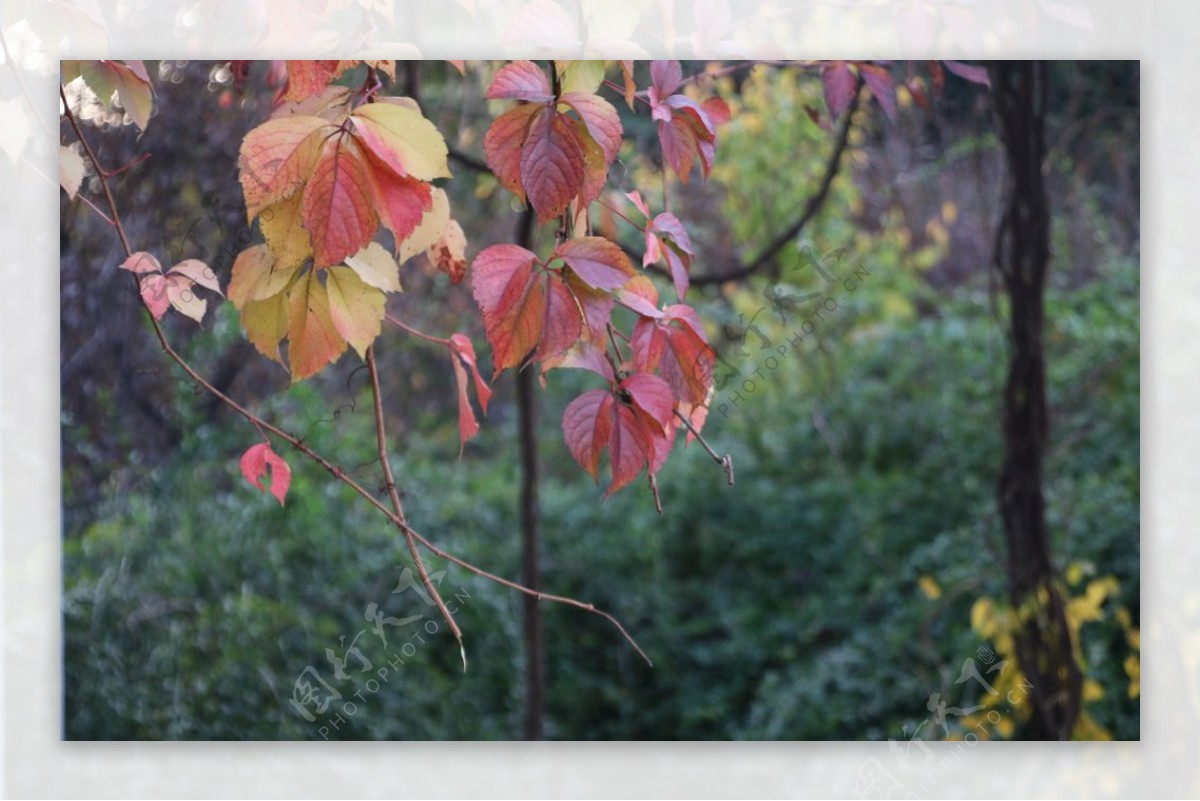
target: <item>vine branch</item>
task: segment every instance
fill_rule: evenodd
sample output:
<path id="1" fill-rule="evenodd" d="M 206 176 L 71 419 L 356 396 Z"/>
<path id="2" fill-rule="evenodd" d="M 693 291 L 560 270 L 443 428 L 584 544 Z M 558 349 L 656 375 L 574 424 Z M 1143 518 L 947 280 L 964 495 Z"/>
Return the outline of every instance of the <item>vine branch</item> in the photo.
<path id="1" fill-rule="evenodd" d="M 161 324 L 146 306 L 146 311 L 158 342 L 165 355 L 179 367 L 190 379 L 262 432 L 268 432 L 291 446 L 363 498 L 400 530 L 414 539 L 433 554 L 482 578 L 537 599 L 573 607 L 598 615 L 612 624 L 629 644 L 650 666 L 654 664 L 621 623 L 612 615 L 591 604 L 567 597 L 538 591 L 494 574 L 460 558 L 439 547 L 413 528 L 337 465 L 325 458 L 299 438 L 258 416 L 206 380 L 170 345 Z M 66 99 L 65 92 L 59 85 L 66 115 L 86 154 L 99 176 L 111 215 L 111 220 L 127 259 L 134 253 L 125 232 L 118 208 L 107 180 L 109 174 L 104 170 L 82 131 Z"/>

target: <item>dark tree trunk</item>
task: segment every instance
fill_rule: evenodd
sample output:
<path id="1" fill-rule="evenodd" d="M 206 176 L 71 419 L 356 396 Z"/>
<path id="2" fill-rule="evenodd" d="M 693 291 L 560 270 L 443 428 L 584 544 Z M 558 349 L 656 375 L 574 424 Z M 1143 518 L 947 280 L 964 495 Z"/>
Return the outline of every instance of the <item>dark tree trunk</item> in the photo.
<path id="1" fill-rule="evenodd" d="M 536 369 L 530 366 L 517 372 L 517 397 L 521 468 L 520 514 L 522 533 L 522 583 L 534 590 L 540 590 L 538 546 L 539 511 L 538 504 L 537 412 L 535 379 Z M 541 612 L 538 599 L 529 595 L 523 595 L 523 635 L 525 647 L 525 675 L 526 705 L 524 723 L 524 737 L 528 740 L 542 739 L 544 710 L 544 667 Z M 516 240 L 521 247 L 531 248 L 534 218 L 531 207 L 523 212 L 519 222 Z"/>
<path id="2" fill-rule="evenodd" d="M 1030 692 L 1034 710 L 1025 733 L 1031 739 L 1068 739 L 1079 712 L 1081 679 L 1051 558 L 1042 491 L 1043 456 L 1047 432 L 1043 339 L 1045 282 L 1049 259 L 1049 216 L 1042 172 L 1045 151 L 1044 124 L 1048 66 L 1043 62 L 996 62 L 989 67 L 996 117 L 1010 172 L 1010 193 L 997 236 L 996 266 L 1010 301 L 1010 362 L 1003 403 L 1004 459 L 997 487 L 997 497 L 1006 537 L 1010 600 L 1022 619 L 1014 638 L 1020 668 L 1033 686 Z"/>

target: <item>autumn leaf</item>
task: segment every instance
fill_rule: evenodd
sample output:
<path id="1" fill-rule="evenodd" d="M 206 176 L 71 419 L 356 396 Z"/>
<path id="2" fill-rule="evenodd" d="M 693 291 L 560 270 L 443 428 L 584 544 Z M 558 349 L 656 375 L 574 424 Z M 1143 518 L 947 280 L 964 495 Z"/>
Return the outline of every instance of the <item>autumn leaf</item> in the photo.
<path id="1" fill-rule="evenodd" d="M 472 291 L 483 315 L 486 333 L 493 350 L 493 363 L 495 374 L 519 364 L 540 340 L 546 306 L 544 291 L 533 270 L 538 261 L 537 255 L 516 245 L 502 244 L 492 246 L 479 253 L 472 264 Z"/>
<path id="2" fill-rule="evenodd" d="M 493 349 L 493 366 L 496 374 L 507 368 L 518 366 L 532 350 L 535 361 L 559 356 L 579 339 L 583 325 L 579 304 L 558 271 L 542 269 L 536 254 L 514 245 L 495 245 L 484 250 L 475 259 L 471 268 L 473 294 L 483 314 L 486 333 Z"/>
<path id="3" fill-rule="evenodd" d="M 271 480 L 270 492 L 282 507 L 291 482 L 291 472 L 287 463 L 272 450 L 269 444 L 263 442 L 250 447 L 240 458 L 240 468 L 243 476 L 250 484 L 261 491 L 268 491 L 263 482 L 269 467 Z"/>
<path id="4" fill-rule="evenodd" d="M 543 70 L 531 61 L 514 61 L 501 68 L 494 76 L 486 94 L 487 99 L 509 99 L 536 102 L 547 102 L 553 97 L 550 83 Z"/>
<path id="5" fill-rule="evenodd" d="M 363 249 L 345 260 L 346 266 L 352 269 L 365 284 L 387 292 L 400 292 L 399 266 L 387 250 L 377 243 L 371 242 Z"/>
<path id="6" fill-rule="evenodd" d="M 883 109 L 888 118 L 894 120 L 897 112 L 897 103 L 893 80 L 889 72 L 882 66 L 861 62 L 858 66 L 859 74 L 870 89 L 872 94 Z"/>
<path id="7" fill-rule="evenodd" d="M 74 148 L 62 146 L 60 150 L 60 185 L 67 194 L 70 199 L 74 199 L 82 182 L 85 172 L 84 160 Z"/>
<path id="8" fill-rule="evenodd" d="M 442 234 L 427 250 L 427 254 L 434 267 L 448 276 L 452 284 L 459 284 L 466 273 L 467 265 L 465 253 L 466 247 L 465 234 L 457 221 L 451 219 L 444 228 Z"/>
<path id="9" fill-rule="evenodd" d="M 155 319 L 161 319 L 171 305 L 168 296 L 168 284 L 166 278 L 160 273 L 152 273 L 144 276 L 139 282 L 140 297 Z"/>
<path id="10" fill-rule="evenodd" d="M 393 234 L 398 241 L 405 239 L 418 227 L 432 206 L 432 193 L 430 185 L 411 177 L 395 175 L 388 167 L 380 165 L 374 157 L 368 157 L 370 186 L 375 206 L 383 223 Z"/>
<path id="11" fill-rule="evenodd" d="M 625 379 L 614 390 L 592 390 L 575 399 L 564 411 L 562 424 L 565 441 L 573 457 L 594 479 L 598 478 L 599 459 L 602 451 L 608 449 L 612 479 L 606 495 L 610 495 L 627 485 L 645 468 L 655 472 L 669 450 L 669 437 L 673 438 L 675 398 L 664 380 L 656 376 L 638 373 Z"/>
<path id="12" fill-rule="evenodd" d="M 540 220 L 547 221 L 562 214 L 570 201 L 581 190 L 585 175 L 584 150 L 569 121 L 562 115 L 550 108 L 542 108 L 531 122 L 521 153 L 519 166 L 522 186 Z"/>
<path id="13" fill-rule="evenodd" d="M 450 221 L 449 203 L 444 190 L 434 187 L 431 191 L 431 204 L 429 209 L 425 211 L 418 226 L 406 237 L 397 241 L 396 261 L 403 263 L 417 254 L 425 251 L 441 237 Z"/>
<path id="14" fill-rule="evenodd" d="M 279 350 L 279 345 L 288 332 L 290 309 L 289 299 L 287 293 L 282 292 L 264 299 L 247 301 L 239 310 L 243 328 L 246 332 L 247 337 L 257 350 L 265 356 L 283 365 L 283 359 Z"/>
<path id="15" fill-rule="evenodd" d="M 303 226 L 302 203 L 302 196 L 298 191 L 291 198 L 279 202 L 263 210 L 259 217 L 259 226 L 276 261 L 276 269 L 281 271 L 292 270 L 301 266 L 312 254 L 312 246 L 309 231 Z"/>
<path id="16" fill-rule="evenodd" d="M 153 104 L 153 94 L 148 73 L 141 61 L 125 61 L 98 60 L 80 62 L 80 73 L 84 81 L 103 103 L 110 105 L 114 96 L 139 129 L 144 131 L 147 127 Z"/>
<path id="17" fill-rule="evenodd" d="M 522 104 L 500 115 L 488 129 L 484 139 L 484 150 L 486 162 L 503 186 L 523 202 L 526 196 L 521 177 L 521 164 L 522 150 L 531 119 L 544 107 L 532 104 Z"/>
<path id="18" fill-rule="evenodd" d="M 632 336 L 633 360 L 635 369 L 645 372 L 658 371 L 679 400 L 694 405 L 706 405 L 712 388 L 715 353 L 708 343 L 699 317 L 691 307 L 680 304 L 666 307 L 660 319 L 641 317 L 635 325 Z"/>
<path id="19" fill-rule="evenodd" d="M 705 109 L 686 95 L 674 93 L 682 83 L 681 67 L 677 61 L 654 61 L 651 66 L 652 83 L 647 92 L 652 116 L 656 123 L 663 157 L 684 183 L 688 182 L 694 164 L 699 162 L 703 176 L 707 178 L 715 156 L 716 128 Z"/>
<path id="20" fill-rule="evenodd" d="M 334 326 L 331 316 L 327 290 L 316 278 L 316 271 L 310 271 L 307 278 L 297 283 L 289 293 L 289 322 L 288 326 L 289 356 L 293 381 L 299 381 L 318 372 L 341 355 L 346 347 L 346 341 Z"/>
<path id="21" fill-rule="evenodd" d="M 450 350 L 457 383 L 460 448 L 480 430 L 469 400 L 467 369 L 471 373 L 481 409 L 485 415 L 492 392 L 479 372 L 474 348 L 469 338 L 460 333 L 455 333 L 448 340 L 448 346 Z"/>
<path id="22" fill-rule="evenodd" d="M 847 61 L 833 61 L 822 68 L 821 77 L 826 104 L 831 117 L 835 120 L 841 117 L 849 107 L 857 90 L 857 80 Z"/>
<path id="23" fill-rule="evenodd" d="M 447 161 L 448 149 L 442 136 L 435 126 L 418 111 L 392 103 L 369 103 L 361 106 L 351 115 L 356 137 L 363 143 L 365 149 L 399 176 L 408 176 L 423 181 L 451 177 Z"/>
<path id="24" fill-rule="evenodd" d="M 357 273 L 349 267 L 337 266 L 326 269 L 326 288 L 330 317 L 335 329 L 355 350 L 361 358 L 366 359 L 366 351 L 380 334 L 382 321 L 385 313 L 386 297 L 380 289 L 364 283 Z"/>
<path id="25" fill-rule="evenodd" d="M 633 266 L 619 245 L 602 237 L 589 236 L 576 238 L 565 241 L 555 249 L 554 256 L 562 259 L 583 282 L 594 289 L 605 290 L 613 290 L 625 285 L 635 273 Z"/>
<path id="26" fill-rule="evenodd" d="M 235 259 L 232 270 L 232 275 L 228 288 L 228 297 L 240 311 L 249 303 L 265 299 L 283 292 L 297 272 L 298 268 L 284 268 L 277 263 L 273 251 L 266 245 L 256 245 L 242 251 Z"/>
<path id="27" fill-rule="evenodd" d="M 247 208 L 247 218 L 250 223 L 265 209 L 279 202 L 300 195 L 326 140 L 337 128 L 318 116 L 293 116 L 268 121 L 249 132 L 244 139 L 240 148 L 238 161 L 239 175 Z"/>
<path id="28" fill-rule="evenodd" d="M 291 101 L 299 101 L 321 92 L 345 69 L 347 64 L 353 65 L 358 62 L 344 62 L 336 60 L 288 60 L 287 65 L 287 87 L 285 98 Z"/>
<path id="29" fill-rule="evenodd" d="M 304 191 L 302 211 L 304 224 L 312 239 L 315 266 L 320 267 L 335 264 L 363 248 L 371 239 L 377 228 L 379 220 L 373 201 L 372 181 L 356 147 L 352 142 L 339 135 L 329 139 L 324 146 Z"/>

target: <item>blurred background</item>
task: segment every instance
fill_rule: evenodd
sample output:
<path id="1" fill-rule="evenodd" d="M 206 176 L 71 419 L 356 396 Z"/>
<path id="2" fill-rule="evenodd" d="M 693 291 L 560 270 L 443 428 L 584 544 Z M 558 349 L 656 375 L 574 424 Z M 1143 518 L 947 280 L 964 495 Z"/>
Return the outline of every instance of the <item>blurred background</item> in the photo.
<path id="1" fill-rule="evenodd" d="M 236 462 L 258 433 L 185 381 L 160 353 L 126 276 L 114 231 L 82 201 L 61 202 L 64 728 L 67 739 L 514 739 L 527 735 L 534 704 L 541 736 L 553 739 L 888 739 L 918 762 L 923 739 L 1024 737 L 1031 704 L 1015 661 L 996 483 L 1003 455 L 1001 407 L 1008 357 L 1005 298 L 992 265 L 1007 171 L 986 88 L 948 76 L 944 92 L 924 103 L 900 86 L 894 121 L 874 103 L 855 109 L 846 150 L 821 208 L 771 270 L 697 287 L 691 295 L 722 358 L 705 437 L 737 466 L 736 487 L 698 446 L 677 449 L 657 479 L 666 509 L 660 517 L 642 481 L 608 499 L 569 456 L 558 428 L 563 407 L 595 382 L 573 370 L 552 371 L 538 397 L 540 569 L 544 590 L 581 599 L 616 615 L 655 663 L 649 668 L 601 617 L 542 603 L 544 686 L 529 686 L 521 595 L 431 558 L 443 595 L 457 608 L 471 665 L 464 675 L 455 641 L 411 584 L 404 541 L 358 498 L 282 446 L 295 475 L 285 508 L 245 484 Z M 1139 67 L 1130 61 L 1050 64 L 1044 171 L 1052 222 L 1045 337 L 1049 423 L 1044 484 L 1047 524 L 1083 682 L 1077 738 L 1139 737 Z M 235 159 L 242 137 L 269 114 L 275 92 L 270 64 L 255 64 L 240 94 L 225 63 L 149 61 L 157 109 L 145 134 L 85 94 L 73 99 L 100 160 L 111 167 L 151 154 L 112 181 L 133 246 L 168 260 L 203 258 L 226 284 L 233 255 L 261 236 L 247 227 Z M 520 470 L 513 374 L 500 376 L 481 434 L 459 454 L 451 365 L 443 349 L 390 330 L 378 346 L 395 470 L 413 526 L 455 554 L 511 580 L 521 576 Z M 797 219 L 820 186 L 835 145 L 816 72 L 762 64 L 701 84 L 730 104 L 710 181 L 671 186 L 672 208 L 693 234 L 696 276 L 721 274 L 750 261 Z M 166 319 L 171 340 L 216 385 L 327 454 L 368 487 L 380 485 L 366 372 L 353 354 L 298 386 L 245 341 L 233 306 L 220 302 L 201 328 L 175 314 Z M 446 188 L 473 255 L 491 242 L 511 241 L 520 211 L 480 162 L 482 137 L 498 108 L 482 98 L 494 64 L 399 63 L 393 93 L 415 95 L 457 154 Z M 388 311 L 429 333 L 468 332 L 490 373 L 490 357 L 467 282 L 453 286 L 418 257 L 401 269 L 406 291 Z M 609 95 L 625 123 L 626 147 L 609 173 L 614 195 L 636 188 L 661 209 L 661 170 L 653 122 Z M 596 228 L 640 253 L 640 232 L 600 211 Z M 100 199 L 98 179 L 89 175 L 81 193 Z M 684 74 L 723 66 L 685 62 Z"/>

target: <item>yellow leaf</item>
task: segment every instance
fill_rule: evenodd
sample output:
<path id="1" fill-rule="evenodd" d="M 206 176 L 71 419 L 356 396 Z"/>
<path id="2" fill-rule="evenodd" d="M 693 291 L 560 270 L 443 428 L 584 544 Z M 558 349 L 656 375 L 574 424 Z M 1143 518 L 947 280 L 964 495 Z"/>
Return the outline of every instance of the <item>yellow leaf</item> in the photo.
<path id="1" fill-rule="evenodd" d="M 595 94 L 603 81 L 604 73 L 604 62 L 592 60 L 558 61 L 559 69 L 561 93 L 565 94 L 569 92 L 582 92 L 588 94 Z"/>
<path id="2" fill-rule="evenodd" d="M 1082 699 L 1085 703 L 1099 700 L 1104 697 L 1104 692 L 1103 688 L 1098 681 L 1089 678 L 1083 682 L 1082 693 Z"/>
<path id="3" fill-rule="evenodd" d="M 279 344 L 288 331 L 289 313 L 288 295 L 281 292 L 263 300 L 247 301 L 240 310 L 242 326 L 246 332 L 247 337 L 259 352 L 282 365 L 283 360 L 279 351 Z"/>
<path id="4" fill-rule="evenodd" d="M 363 282 L 355 271 L 347 267 L 328 267 L 326 288 L 328 297 L 328 308 L 334 328 L 364 359 L 366 351 L 381 333 L 381 323 L 385 313 L 386 298 L 382 291 Z"/>
<path id="5" fill-rule="evenodd" d="M 387 292 L 397 292 L 402 290 L 399 278 L 399 266 L 385 248 L 375 242 L 371 243 L 354 255 L 346 258 L 345 264 L 353 270 L 364 283 Z"/>
<path id="6" fill-rule="evenodd" d="M 435 187 L 432 191 L 432 204 L 430 209 L 424 213 L 421 221 L 411 234 L 398 244 L 396 258 L 401 263 L 424 251 L 440 238 L 450 220 L 450 213 L 448 199 L 444 191 Z"/>
<path id="7" fill-rule="evenodd" d="M 356 136 L 372 154 L 399 175 L 405 175 L 426 181 L 442 177 L 451 177 L 447 160 L 447 147 L 441 134 L 436 127 L 419 113 L 409 108 L 389 103 L 370 103 L 359 107 L 352 116 Z"/>
<path id="8" fill-rule="evenodd" d="M 229 298 L 240 311 L 249 302 L 262 300 L 278 294 L 285 290 L 297 271 L 277 268 L 273 251 L 266 245 L 256 245 L 241 252 L 235 260 L 232 270 L 232 276 L 227 289 Z"/>
<path id="9" fill-rule="evenodd" d="M 263 210 L 259 218 L 260 227 L 275 258 L 274 270 L 295 270 L 313 253 L 309 232 L 303 227 L 301 209 L 302 194 L 297 192 L 289 199 L 284 200 Z"/>
<path id="10" fill-rule="evenodd" d="M 984 637 L 990 637 L 995 630 L 995 606 L 991 598 L 980 598 L 973 604 L 970 617 L 972 629 Z"/>
<path id="11" fill-rule="evenodd" d="M 316 273 L 311 270 L 307 277 L 296 285 L 289 294 L 289 319 L 288 323 L 289 355 L 294 383 L 318 372 L 341 355 L 345 350 L 346 342 L 333 325 L 326 288 L 316 278 Z"/>

